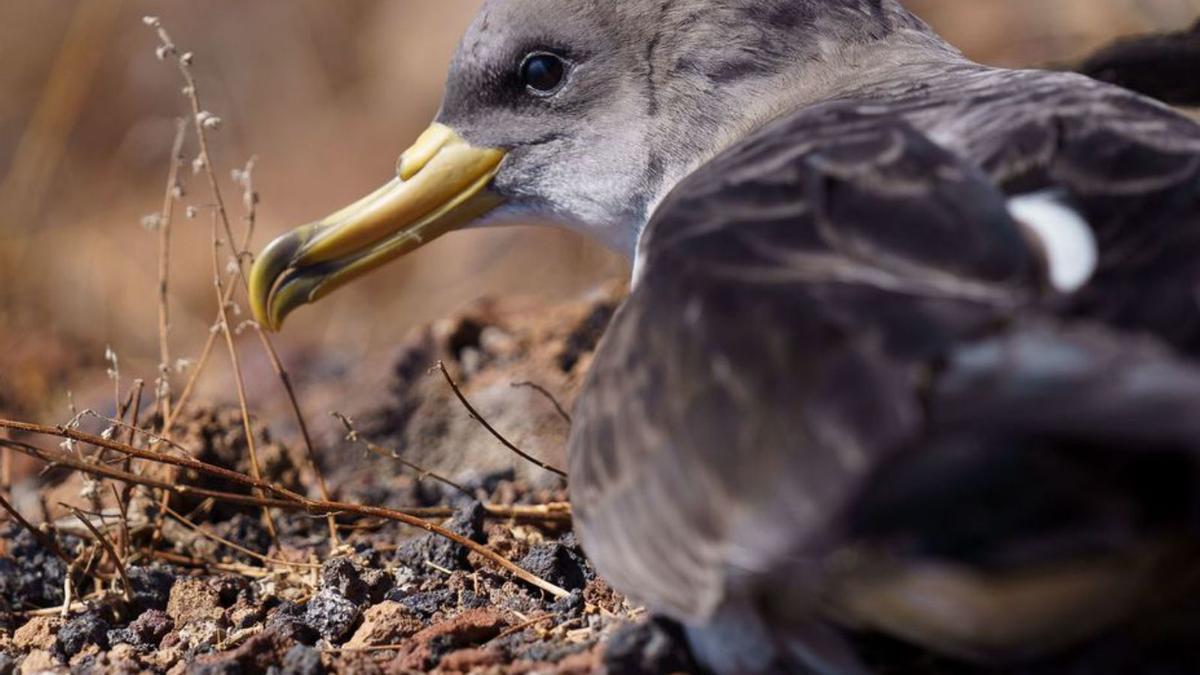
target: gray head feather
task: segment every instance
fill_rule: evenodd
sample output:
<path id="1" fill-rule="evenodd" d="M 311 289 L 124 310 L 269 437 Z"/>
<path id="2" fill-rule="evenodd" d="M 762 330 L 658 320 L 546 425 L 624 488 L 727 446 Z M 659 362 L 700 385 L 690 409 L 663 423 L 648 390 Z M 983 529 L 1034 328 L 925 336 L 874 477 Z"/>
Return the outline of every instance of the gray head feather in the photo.
<path id="1" fill-rule="evenodd" d="M 961 57 L 893 0 L 489 0 L 467 33 L 454 60 L 440 119 L 477 144 L 507 148 L 511 152 L 495 183 L 512 201 L 492 222 L 537 216 L 581 230 L 631 257 L 640 232 L 658 202 L 684 176 L 732 142 L 786 110 L 843 95 L 888 78 L 894 69 L 914 60 L 954 60 Z M 519 65 L 527 54 L 545 49 L 564 56 L 571 65 L 566 84 L 554 96 L 531 96 L 519 79 Z"/>

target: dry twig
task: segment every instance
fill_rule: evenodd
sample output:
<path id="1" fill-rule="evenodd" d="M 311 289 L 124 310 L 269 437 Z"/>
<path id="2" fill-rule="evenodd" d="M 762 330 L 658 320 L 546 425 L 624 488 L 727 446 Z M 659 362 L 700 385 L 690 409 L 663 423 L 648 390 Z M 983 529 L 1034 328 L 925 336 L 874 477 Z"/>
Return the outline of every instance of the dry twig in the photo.
<path id="1" fill-rule="evenodd" d="M 185 84 L 184 93 L 190 104 L 193 124 L 199 147 L 197 162 L 207 179 L 215 205 L 216 212 L 230 246 L 235 246 L 235 239 L 223 195 L 213 167 L 206 130 L 219 128 L 221 119 L 202 109 L 195 77 L 190 67 L 194 57 L 190 52 L 181 54 L 159 20 L 152 16 L 143 20 L 157 30 L 160 40 L 160 55 L 173 56 Z M 330 496 L 325 479 L 319 470 L 314 445 L 291 380 L 272 342 L 265 332 L 258 328 L 260 340 L 271 364 L 287 395 L 305 444 L 308 462 L 316 480 L 322 499 L 329 500 Z M 243 199 L 246 210 L 246 227 L 241 246 L 233 250 L 234 265 L 243 290 L 248 290 L 249 285 L 244 266 L 256 222 L 257 193 L 253 190 L 252 175 L 254 159 L 237 176 L 244 189 Z M 213 347 L 209 339 L 185 391 L 189 395 Z M 232 299 L 235 285 L 230 284 L 228 291 L 220 297 L 222 311 Z M 329 527 L 332 545 L 336 546 L 338 537 L 336 525 L 330 520 Z M 164 435 L 170 435 L 165 426 Z"/>
<path id="2" fill-rule="evenodd" d="M 531 381 L 524 381 L 510 384 L 514 388 L 529 388 L 539 393 L 552 404 L 558 414 L 568 425 L 572 425 L 572 419 L 570 415 L 552 393 L 544 387 Z"/>
<path id="3" fill-rule="evenodd" d="M 176 134 L 172 145 L 171 160 L 161 211 L 157 222 L 159 239 L 158 320 L 160 359 L 159 366 L 159 377 L 155 389 L 155 397 L 161 420 L 165 423 L 171 416 L 171 406 L 169 330 L 170 326 L 169 305 L 170 237 L 174 206 L 181 193 L 178 176 L 183 159 L 182 150 L 188 125 L 183 117 L 176 122 Z"/>
<path id="4" fill-rule="evenodd" d="M 79 521 L 90 531 L 97 541 L 107 552 L 112 558 L 123 585 L 125 602 L 130 602 L 133 598 L 133 590 L 126 573 L 124 564 L 110 540 L 105 536 L 92 524 L 87 516 L 79 509 L 73 506 L 62 504 L 61 505 L 70 509 Z"/>
<path id="5" fill-rule="evenodd" d="M 229 502 L 303 511 L 320 516 L 341 513 L 392 520 L 441 536 L 478 554 L 516 577 L 557 597 L 570 595 L 567 591 L 530 573 L 493 550 L 425 519 L 401 511 L 379 507 L 312 499 L 239 473 L 187 458 L 174 457 L 143 450 L 74 430 L 0 420 L 0 427 L 76 440 L 142 458 L 189 468 L 227 479 L 243 486 L 269 490 L 281 496 L 276 500 L 202 490 L 131 475 L 116 469 L 83 461 L 63 452 L 53 452 L 15 441 L 4 441 L 11 447 L 43 461 L 61 464 L 77 470 L 118 480 L 132 480 L 144 485 L 178 494 L 200 495 Z"/>
<path id="6" fill-rule="evenodd" d="M 353 425 L 353 420 L 341 413 L 335 411 L 330 414 L 339 420 L 346 429 L 346 441 L 361 444 L 371 452 L 377 455 L 396 461 L 419 474 L 418 479 L 431 478 L 448 486 L 470 497 L 474 497 L 469 491 L 459 484 L 439 475 L 405 459 L 399 455 L 361 437 Z"/>
<path id="7" fill-rule="evenodd" d="M 229 322 L 227 306 L 221 304 L 220 309 L 220 327 L 225 339 L 234 376 L 238 402 L 245 434 L 247 449 L 250 458 L 251 476 L 257 480 L 262 478 L 254 431 L 250 416 L 240 361 Z M 224 295 L 219 256 L 219 239 L 214 218 L 212 235 L 213 279 L 218 304 L 223 302 Z M 263 508 L 263 519 L 272 540 L 277 542 L 278 535 L 269 509 Z M 255 493 L 261 495 L 261 490 Z"/>
<path id="8" fill-rule="evenodd" d="M 495 429 L 483 416 L 479 414 L 467 399 L 451 376 L 443 361 L 438 361 L 434 370 L 439 370 L 459 401 L 468 412 L 470 416 L 478 422 L 494 437 L 511 451 L 527 461 L 545 470 L 567 479 L 567 473 L 528 454 L 512 443 Z"/>

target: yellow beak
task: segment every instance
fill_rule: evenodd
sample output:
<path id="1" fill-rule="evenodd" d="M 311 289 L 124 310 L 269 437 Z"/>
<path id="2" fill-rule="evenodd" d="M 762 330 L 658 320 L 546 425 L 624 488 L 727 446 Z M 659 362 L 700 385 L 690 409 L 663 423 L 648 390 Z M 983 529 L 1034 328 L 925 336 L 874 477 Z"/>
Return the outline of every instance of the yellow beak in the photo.
<path id="1" fill-rule="evenodd" d="M 340 286 L 445 234 L 472 223 L 504 202 L 489 187 L 506 153 L 500 150 L 473 147 L 451 128 L 435 123 L 403 154 L 398 164 L 397 178 L 365 198 L 317 223 L 305 225 L 274 240 L 257 258 L 250 275 L 250 301 L 257 320 L 263 327 L 276 332 L 290 313 L 304 304 L 315 302 Z"/>

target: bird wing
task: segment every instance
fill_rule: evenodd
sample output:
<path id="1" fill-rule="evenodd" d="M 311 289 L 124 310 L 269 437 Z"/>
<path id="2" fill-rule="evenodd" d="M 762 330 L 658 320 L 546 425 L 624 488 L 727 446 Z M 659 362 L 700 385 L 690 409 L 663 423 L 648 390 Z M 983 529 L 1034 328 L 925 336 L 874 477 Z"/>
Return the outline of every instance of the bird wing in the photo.
<path id="1" fill-rule="evenodd" d="M 786 586 L 788 599 L 817 596 L 830 555 L 853 533 L 886 541 L 906 527 L 887 528 L 872 504 L 888 503 L 876 477 L 922 453 L 925 441 L 942 432 L 941 409 L 969 408 L 973 387 L 953 387 L 971 378 L 946 364 L 971 362 L 963 348 L 993 338 L 1024 335 L 1029 317 L 1052 317 L 1062 312 L 1062 299 L 1048 289 L 1044 260 L 1007 212 L 1007 195 L 990 171 L 933 142 L 903 117 L 848 102 L 810 109 L 760 132 L 694 174 L 664 202 L 645 236 L 641 278 L 607 333 L 578 406 L 571 446 L 572 491 L 580 534 L 598 566 L 617 587 L 684 620 L 702 623 L 732 597 L 769 593 L 762 583 Z M 978 414 L 999 421 L 1004 399 L 996 398 Z M 1107 405 L 1119 408 L 1132 390 L 1112 389 Z M 1082 180 L 1063 184 L 1082 192 Z"/>
<path id="2" fill-rule="evenodd" d="M 935 145 L 899 118 L 858 114 L 853 108 L 831 107 L 775 134 L 765 132 L 697 172 L 661 208 L 645 243 L 644 274 L 608 331 L 579 404 L 571 448 L 573 500 L 589 552 L 614 583 L 653 605 L 698 620 L 720 604 L 731 575 L 769 568 L 803 541 L 813 540 L 872 468 L 919 428 L 921 368 L 912 365 L 933 358 L 962 336 L 982 331 L 1023 305 L 1040 284 L 1038 263 L 1007 214 L 1004 197 L 982 173 Z"/>
<path id="3" fill-rule="evenodd" d="M 1153 333 L 1181 349 L 1200 356 L 1200 306 L 1195 289 L 1200 281 L 1200 124 L 1145 97 L 1073 74 L 985 69 L 965 75 L 952 73 L 923 90 L 881 107 L 885 110 L 897 109 L 917 127 L 988 174 L 993 184 L 1010 196 L 1050 190 L 1088 222 L 1101 255 L 1093 277 L 1081 291 L 1060 299 L 1060 314 L 1098 319 L 1128 331 Z"/>

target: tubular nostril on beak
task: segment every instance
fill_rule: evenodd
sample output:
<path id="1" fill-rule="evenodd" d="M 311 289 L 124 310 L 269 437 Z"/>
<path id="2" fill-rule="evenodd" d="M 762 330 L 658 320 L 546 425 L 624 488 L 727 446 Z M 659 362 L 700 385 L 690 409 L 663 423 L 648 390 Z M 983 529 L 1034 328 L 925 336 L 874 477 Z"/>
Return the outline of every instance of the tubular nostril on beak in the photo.
<path id="1" fill-rule="evenodd" d="M 432 124 L 400 158 L 397 165 L 397 175 L 402 180 L 409 180 L 428 164 L 454 137 L 454 132 L 447 126 L 440 124 Z"/>

